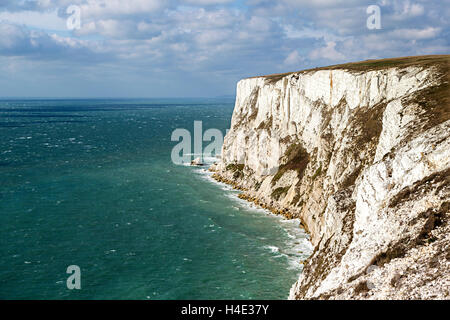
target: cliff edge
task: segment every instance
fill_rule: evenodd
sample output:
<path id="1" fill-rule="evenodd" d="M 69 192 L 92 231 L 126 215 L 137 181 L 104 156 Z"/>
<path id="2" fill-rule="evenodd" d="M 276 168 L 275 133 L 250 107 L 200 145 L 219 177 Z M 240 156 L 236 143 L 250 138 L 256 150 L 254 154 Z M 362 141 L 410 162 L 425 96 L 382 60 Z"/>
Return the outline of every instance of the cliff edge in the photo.
<path id="1" fill-rule="evenodd" d="M 230 130 L 225 138 L 220 162 L 212 167 L 215 179 L 232 184 L 243 191 L 242 197 L 289 218 L 300 218 L 303 226 L 310 234 L 314 252 L 304 264 L 303 272 L 290 291 L 290 299 L 450 299 L 450 241 L 449 224 L 450 198 L 450 54 L 366 61 L 297 72 L 244 79 L 238 83 L 236 102 Z"/>

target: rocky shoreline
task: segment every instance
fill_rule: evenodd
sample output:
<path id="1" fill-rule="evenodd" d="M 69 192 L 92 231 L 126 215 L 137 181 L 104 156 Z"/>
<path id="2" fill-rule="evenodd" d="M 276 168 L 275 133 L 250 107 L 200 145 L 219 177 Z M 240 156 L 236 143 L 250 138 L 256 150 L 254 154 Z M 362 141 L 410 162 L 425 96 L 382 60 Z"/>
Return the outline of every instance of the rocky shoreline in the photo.
<path id="1" fill-rule="evenodd" d="M 269 203 L 260 198 L 258 198 L 253 191 L 243 187 L 235 180 L 227 178 L 216 171 L 216 164 L 213 164 L 209 169 L 209 171 L 213 172 L 212 178 L 218 182 L 226 184 L 230 186 L 235 190 L 243 191 L 239 195 L 238 193 L 238 198 L 244 200 L 270 212 L 275 215 L 279 215 L 289 220 L 296 219 L 295 213 L 290 210 L 290 208 L 282 207 L 272 202 Z M 305 232 L 309 233 L 306 226 L 304 222 L 300 218 L 300 223 L 299 227 L 305 230 Z"/>

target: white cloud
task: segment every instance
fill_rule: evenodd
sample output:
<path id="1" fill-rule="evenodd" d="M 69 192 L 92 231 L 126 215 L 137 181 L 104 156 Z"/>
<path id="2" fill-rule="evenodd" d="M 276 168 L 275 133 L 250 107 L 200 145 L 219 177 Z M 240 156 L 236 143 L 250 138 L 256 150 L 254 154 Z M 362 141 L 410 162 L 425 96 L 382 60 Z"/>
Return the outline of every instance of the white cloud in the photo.
<path id="1" fill-rule="evenodd" d="M 314 60 L 324 59 L 332 61 L 337 61 L 342 60 L 346 58 L 346 56 L 336 50 L 336 42 L 332 41 L 328 42 L 327 42 L 325 47 L 319 48 L 314 50 L 310 52 L 309 57 Z"/>
<path id="2" fill-rule="evenodd" d="M 301 64 L 304 60 L 300 55 L 297 50 L 294 50 L 288 55 L 284 61 L 284 64 L 287 66 L 293 67 L 297 66 L 297 67 L 301 65 Z"/>
<path id="3" fill-rule="evenodd" d="M 301 29 L 296 29 L 291 25 L 283 25 L 282 27 L 284 31 L 285 36 L 289 39 L 306 39 L 311 38 L 318 39 L 322 39 L 326 41 L 331 41 L 344 40 L 346 37 L 336 35 L 329 31 L 324 29 L 320 29 L 308 27 L 305 27 Z"/>
<path id="4" fill-rule="evenodd" d="M 125 1 L 121 0 L 87 0 L 87 3 L 80 5 L 83 17 L 92 18 L 97 18 L 117 16 L 121 16 L 153 13 L 165 7 L 168 2 L 161 0 L 129 0 Z"/>
<path id="5" fill-rule="evenodd" d="M 201 45 L 210 45 L 215 44 L 219 42 L 227 41 L 227 38 L 229 38 L 229 34 L 226 31 L 222 30 L 205 30 L 201 32 L 195 37 L 196 42 Z"/>
<path id="6" fill-rule="evenodd" d="M 306 8 L 310 7 L 317 8 L 333 8 L 340 7 L 338 8 L 349 7 L 353 7 L 361 4 L 361 3 L 365 4 L 371 1 L 351 0 L 312 0 L 314 1 L 308 0 L 283 0 L 281 1 L 291 6 L 302 8 Z"/>
<path id="7" fill-rule="evenodd" d="M 26 34 L 23 29 L 20 28 L 14 25 L 2 23 L 1 25 L 0 23 L 0 51 L 1 49 L 5 50 L 12 49 L 18 45 L 23 41 L 26 39 Z"/>
<path id="8" fill-rule="evenodd" d="M 252 16 L 247 24 L 248 29 L 254 32 L 266 32 L 270 31 L 273 27 L 273 22 L 269 19 L 265 17 L 253 16 Z"/>
<path id="9" fill-rule="evenodd" d="M 395 13 L 394 13 L 392 18 L 395 20 L 403 20 L 412 18 L 417 17 L 423 15 L 425 11 L 424 6 L 418 3 L 412 3 L 408 0 L 404 1 L 395 1 L 393 5 L 394 5 L 394 7 Z"/>
<path id="10" fill-rule="evenodd" d="M 428 39 L 437 37 L 440 33 L 441 32 L 441 28 L 428 27 L 427 28 L 421 29 L 398 29 L 391 32 L 390 32 L 389 36 L 391 36 L 395 38 L 406 39 L 417 39 L 415 40 L 424 39 Z"/>
<path id="11" fill-rule="evenodd" d="M 213 5 L 230 3 L 234 1 L 235 0 L 184 0 L 183 2 L 190 4 L 197 5 Z"/>
<path id="12" fill-rule="evenodd" d="M 7 12 L 9 11 L 0 12 L 0 21 L 21 25 L 25 25 L 29 27 L 43 29 L 47 30 L 62 31 L 67 31 L 66 20 L 58 16 L 57 10 L 53 10 L 48 12 L 31 11 L 27 11 Z"/>
<path id="13" fill-rule="evenodd" d="M 441 1 L 409 0 L 360 0 L 342 1 L 320 0 L 246 0 L 238 3 L 226 0 L 209 1 L 205 0 L 74 0 L 0 1 L 0 34 L 0 57 L 2 61 L 15 59 L 14 65 L 21 68 L 17 61 L 22 59 L 24 71 L 29 65 L 53 61 L 52 70 L 61 65 L 80 62 L 79 70 L 89 67 L 88 75 L 94 70 L 99 74 L 118 68 L 131 79 L 138 73 L 145 78 L 156 72 L 171 74 L 194 74 L 209 80 L 212 74 L 232 85 L 240 78 L 257 74 L 276 73 L 287 68 L 298 69 L 341 62 L 386 57 L 449 52 L 450 41 L 448 31 L 450 10 Z M 71 3 L 82 7 L 81 30 L 70 32 L 66 30 L 66 9 Z M 366 26 L 366 9 L 369 4 L 381 5 L 382 30 L 368 30 Z"/>

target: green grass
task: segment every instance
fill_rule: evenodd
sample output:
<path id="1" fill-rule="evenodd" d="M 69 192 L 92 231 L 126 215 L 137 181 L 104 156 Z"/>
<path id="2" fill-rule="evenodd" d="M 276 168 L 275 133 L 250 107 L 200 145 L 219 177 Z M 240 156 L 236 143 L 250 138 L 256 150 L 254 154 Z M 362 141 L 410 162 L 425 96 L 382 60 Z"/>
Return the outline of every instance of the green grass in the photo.
<path id="1" fill-rule="evenodd" d="M 368 60 L 357 62 L 342 64 L 323 68 L 326 69 L 344 69 L 358 71 L 371 71 L 390 68 L 399 67 L 404 68 L 414 66 L 421 66 L 425 67 L 438 64 L 448 64 L 450 60 L 450 55 L 430 55 L 426 56 L 415 56 L 392 58 L 373 60 Z"/>
<path id="2" fill-rule="evenodd" d="M 240 179 L 244 177 L 244 172 L 243 172 L 245 165 L 243 164 L 238 164 L 235 163 L 227 165 L 226 170 L 229 171 L 233 172 L 233 178 L 236 179 Z"/>
<path id="3" fill-rule="evenodd" d="M 236 171 L 243 171 L 245 165 L 243 164 L 229 164 L 228 166 L 227 164 L 226 170 L 229 171 L 235 172 Z"/>
<path id="4" fill-rule="evenodd" d="M 271 197 L 276 200 L 279 200 L 281 196 L 286 194 L 290 188 L 290 186 L 285 186 L 287 187 L 281 187 L 276 189 L 272 192 Z"/>
<path id="5" fill-rule="evenodd" d="M 368 60 L 357 62 L 353 62 L 309 69 L 293 72 L 280 73 L 254 77 L 251 78 L 264 77 L 267 84 L 273 84 L 285 77 L 293 74 L 313 71 L 326 70 L 348 70 L 362 72 L 372 71 L 397 67 L 400 68 L 405 68 L 413 66 L 427 67 L 436 66 L 440 68 L 448 66 L 450 63 L 450 55 L 427 55 L 423 56 L 414 56 Z"/>
<path id="6" fill-rule="evenodd" d="M 322 165 L 320 165 L 320 166 L 316 171 L 312 177 L 313 182 L 320 174 L 321 176 L 322 170 Z"/>

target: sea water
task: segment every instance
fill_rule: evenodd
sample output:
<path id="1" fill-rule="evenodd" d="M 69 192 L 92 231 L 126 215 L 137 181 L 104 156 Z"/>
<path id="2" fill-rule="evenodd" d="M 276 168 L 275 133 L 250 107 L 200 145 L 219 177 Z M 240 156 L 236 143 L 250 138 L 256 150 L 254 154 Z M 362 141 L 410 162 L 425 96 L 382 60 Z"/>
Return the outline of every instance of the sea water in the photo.
<path id="1" fill-rule="evenodd" d="M 203 129 L 216 128 L 224 132 L 230 125 L 234 102 L 216 99 L 86 100 L 0 100 L 0 299 L 285 299 L 301 271 L 300 261 L 308 256 L 311 250 L 307 235 L 299 227 L 299 221 L 282 219 L 237 198 L 237 192 L 213 180 L 206 168 L 175 165 L 171 160 L 171 151 L 178 141 L 171 141 L 171 134 L 177 127 L 193 131 L 194 121 L 202 121 Z M 81 289 L 68 290 L 66 269 L 72 265 L 79 266 L 81 271 Z"/>

